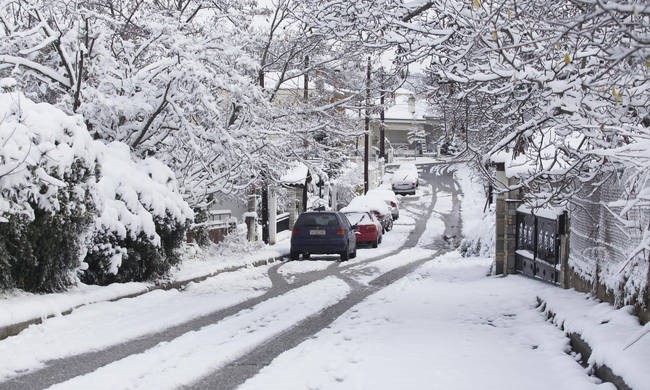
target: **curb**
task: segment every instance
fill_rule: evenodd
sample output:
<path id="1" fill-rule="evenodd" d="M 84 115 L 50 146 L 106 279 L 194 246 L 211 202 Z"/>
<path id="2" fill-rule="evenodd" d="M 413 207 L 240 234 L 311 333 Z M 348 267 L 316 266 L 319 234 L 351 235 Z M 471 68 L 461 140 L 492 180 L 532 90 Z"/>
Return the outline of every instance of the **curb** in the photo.
<path id="1" fill-rule="evenodd" d="M 221 270 L 209 273 L 209 274 L 184 280 L 158 283 L 138 292 L 128 294 L 114 298 L 105 300 L 99 300 L 78 305 L 61 312 L 48 315 L 5 326 L 0 326 L 0 340 L 17 335 L 22 331 L 32 325 L 40 324 L 49 318 L 71 314 L 76 309 L 80 307 L 100 302 L 111 302 L 123 299 L 136 297 L 150 292 L 156 290 L 169 290 L 176 289 L 181 290 L 185 288 L 188 284 L 200 282 L 223 273 L 233 272 L 250 267 L 257 267 L 270 264 L 282 260 L 284 256 L 278 256 L 256 261 L 248 264 L 228 267 Z"/>
<path id="2" fill-rule="evenodd" d="M 555 315 L 555 313 L 546 307 L 546 302 L 537 296 L 538 308 L 546 313 L 547 320 L 552 322 L 563 331 L 570 341 L 571 351 L 578 353 L 581 355 L 579 362 L 583 367 L 588 368 L 589 366 L 587 363 L 592 352 L 592 348 L 582 337 L 580 333 L 565 331 L 563 326 L 559 326 L 553 322 Z M 606 365 L 593 365 L 593 375 L 595 376 L 604 382 L 608 382 L 614 385 L 619 390 L 632 390 L 625 381 L 624 378 L 614 373 L 612 369 Z"/>

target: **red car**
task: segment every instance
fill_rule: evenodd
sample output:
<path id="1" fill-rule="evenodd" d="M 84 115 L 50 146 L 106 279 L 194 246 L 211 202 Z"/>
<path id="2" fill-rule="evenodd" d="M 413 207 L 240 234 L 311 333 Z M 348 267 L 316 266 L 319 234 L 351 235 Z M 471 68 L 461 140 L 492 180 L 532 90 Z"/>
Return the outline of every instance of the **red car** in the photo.
<path id="1" fill-rule="evenodd" d="M 370 212 L 345 212 L 345 214 L 352 226 L 356 226 L 359 228 L 355 231 L 357 243 L 360 244 L 369 244 L 375 249 L 382 240 L 382 226 L 380 221 Z"/>

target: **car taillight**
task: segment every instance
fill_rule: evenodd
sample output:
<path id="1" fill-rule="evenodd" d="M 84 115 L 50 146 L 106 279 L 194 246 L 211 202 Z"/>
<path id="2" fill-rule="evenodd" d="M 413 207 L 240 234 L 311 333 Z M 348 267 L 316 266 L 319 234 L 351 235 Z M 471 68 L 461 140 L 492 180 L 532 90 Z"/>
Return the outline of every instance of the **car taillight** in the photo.
<path id="1" fill-rule="evenodd" d="M 296 227 L 295 226 L 292 230 L 292 237 L 295 237 L 299 235 L 299 229 Z"/>
<path id="2" fill-rule="evenodd" d="M 397 207 L 396 203 L 391 201 L 390 204 L 392 208 L 393 206 L 393 208 Z"/>
<path id="3" fill-rule="evenodd" d="M 416 182 L 413 182 L 412 185 L 415 186 L 416 184 Z"/>
<path id="4" fill-rule="evenodd" d="M 339 227 L 336 234 L 340 236 L 344 236 L 345 234 L 345 229 L 343 227 Z"/>
<path id="5" fill-rule="evenodd" d="M 374 225 L 368 225 L 367 227 L 366 225 L 366 230 L 371 231 L 371 232 L 376 231 L 376 226 Z"/>

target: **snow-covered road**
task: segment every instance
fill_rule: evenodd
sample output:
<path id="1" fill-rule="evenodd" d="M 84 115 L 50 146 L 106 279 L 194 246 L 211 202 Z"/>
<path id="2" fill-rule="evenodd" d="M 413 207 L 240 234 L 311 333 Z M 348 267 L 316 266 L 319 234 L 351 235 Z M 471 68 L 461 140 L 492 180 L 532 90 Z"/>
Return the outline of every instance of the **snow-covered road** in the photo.
<path id="1" fill-rule="evenodd" d="M 314 256 L 310 261 L 286 262 L 222 274 L 182 290 L 156 291 L 134 298 L 88 305 L 65 317 L 54 318 L 0 342 L 0 388 L 113 389 L 159 389 L 185 386 L 194 388 L 299 389 L 540 388 L 573 389 L 608 388 L 612 385 L 598 385 L 567 352 L 568 340 L 535 306 L 538 290 L 552 288 L 520 277 L 499 278 L 487 277 L 490 258 L 462 258 L 453 249 L 460 235 L 459 189 L 449 175 L 434 175 L 423 175 L 430 185 L 422 185 L 417 195 L 403 199 L 401 216 L 378 249 L 359 249 L 357 258 L 340 264 L 331 256 Z M 540 366 L 555 373 L 539 381 Z"/>

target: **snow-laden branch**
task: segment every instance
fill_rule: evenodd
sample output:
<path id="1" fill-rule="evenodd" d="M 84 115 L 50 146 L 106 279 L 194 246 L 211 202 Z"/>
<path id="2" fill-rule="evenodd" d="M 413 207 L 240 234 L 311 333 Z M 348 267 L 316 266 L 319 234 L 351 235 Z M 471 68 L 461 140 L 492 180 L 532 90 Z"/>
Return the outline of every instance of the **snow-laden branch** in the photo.
<path id="1" fill-rule="evenodd" d="M 58 83 L 62 86 L 68 89 L 71 88 L 70 81 L 63 75 L 59 73 L 55 70 L 48 67 L 27 59 L 20 57 L 13 56 L 9 55 L 0 55 L 0 63 L 6 63 L 21 66 L 36 72 Z"/>

